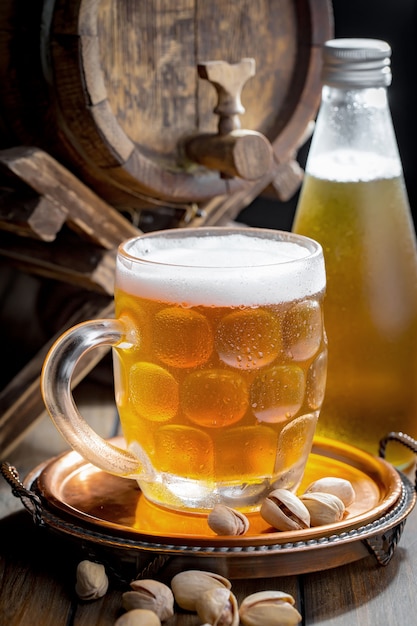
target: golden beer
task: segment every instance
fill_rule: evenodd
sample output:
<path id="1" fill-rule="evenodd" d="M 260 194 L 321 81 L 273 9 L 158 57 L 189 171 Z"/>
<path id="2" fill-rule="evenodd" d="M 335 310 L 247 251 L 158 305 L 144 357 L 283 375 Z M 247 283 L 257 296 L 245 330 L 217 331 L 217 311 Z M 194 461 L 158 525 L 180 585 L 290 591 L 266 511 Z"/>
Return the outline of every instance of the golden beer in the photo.
<path id="1" fill-rule="evenodd" d="M 114 349 L 114 370 L 116 398 L 124 436 L 129 450 L 138 457 L 150 478 L 139 482 L 146 498 L 169 507 L 211 508 L 217 501 L 248 510 L 257 507 L 266 493 L 276 486 L 296 489 L 303 475 L 325 390 L 327 354 L 322 308 L 325 285 L 324 267 L 318 260 L 310 261 L 306 249 L 291 241 L 277 241 L 270 235 L 260 233 L 257 242 L 244 235 L 234 233 L 210 238 L 196 235 L 179 240 L 174 231 L 162 247 L 125 250 L 119 257 L 115 293 L 116 315 L 126 329 L 124 341 Z"/>
<path id="2" fill-rule="evenodd" d="M 333 168 L 330 161 L 318 171 L 306 175 L 292 231 L 313 237 L 322 244 L 326 261 L 327 287 L 325 306 L 325 321 L 329 344 L 329 357 L 326 393 L 317 433 L 350 443 L 378 455 L 379 440 L 392 431 L 402 431 L 416 438 L 417 434 L 417 273 L 414 233 L 402 176 L 389 175 L 370 180 L 349 180 L 348 170 L 345 180 L 327 180 Z M 406 467 L 412 461 L 412 454 L 398 444 L 389 444 L 386 457 L 399 467 Z M 363 171 L 369 171 L 369 162 L 378 165 L 377 157 L 371 154 Z"/>

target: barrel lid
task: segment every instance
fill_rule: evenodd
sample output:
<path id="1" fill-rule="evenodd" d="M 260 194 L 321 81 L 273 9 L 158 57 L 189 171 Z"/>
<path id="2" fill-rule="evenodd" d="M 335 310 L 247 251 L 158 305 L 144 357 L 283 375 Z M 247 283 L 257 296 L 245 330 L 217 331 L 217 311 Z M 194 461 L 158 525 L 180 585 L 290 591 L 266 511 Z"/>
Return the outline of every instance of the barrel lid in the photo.
<path id="1" fill-rule="evenodd" d="M 365 38 L 340 38 L 326 41 L 323 48 L 323 67 L 322 74 L 323 82 L 329 86 L 357 88 L 388 86 L 391 84 L 391 72 L 390 65 L 391 49 L 388 43 L 382 40 Z"/>

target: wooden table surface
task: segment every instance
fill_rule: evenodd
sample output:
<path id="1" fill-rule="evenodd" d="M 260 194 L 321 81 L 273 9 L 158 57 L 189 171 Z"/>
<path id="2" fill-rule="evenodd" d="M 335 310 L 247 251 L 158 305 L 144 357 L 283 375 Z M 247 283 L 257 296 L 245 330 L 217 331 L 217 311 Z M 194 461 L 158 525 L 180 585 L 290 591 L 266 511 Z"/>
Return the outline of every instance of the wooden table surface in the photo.
<path id="1" fill-rule="evenodd" d="M 76 565 L 80 559 L 77 549 L 60 535 L 35 525 L 20 499 L 13 495 L 9 484 L 0 477 L 0 626 L 77 626 L 112 625 L 123 612 L 121 597 L 128 587 L 112 579 L 109 590 L 103 598 L 92 602 L 78 601 L 74 590 Z M 302 625 L 355 626 L 400 626 L 417 624 L 417 510 L 414 509 L 407 518 L 400 540 L 389 563 L 382 567 L 371 554 L 352 563 L 317 572 L 286 576 L 284 571 L 274 578 L 253 578 L 232 580 L 232 589 L 238 600 L 255 591 L 270 589 L 282 590 L 293 595 L 298 609 L 303 617 Z M 22 478 L 39 463 L 68 448 L 45 416 L 34 428 L 7 459 L 0 459 L 14 465 Z M 102 434 L 110 436 L 114 421 L 114 410 L 110 393 L 96 392 L 87 382 L 84 387 L 86 391 L 84 412 L 90 410 L 92 422 Z M 179 610 L 174 617 L 163 623 L 167 626 L 198 626 L 201 622 L 196 615 Z"/>

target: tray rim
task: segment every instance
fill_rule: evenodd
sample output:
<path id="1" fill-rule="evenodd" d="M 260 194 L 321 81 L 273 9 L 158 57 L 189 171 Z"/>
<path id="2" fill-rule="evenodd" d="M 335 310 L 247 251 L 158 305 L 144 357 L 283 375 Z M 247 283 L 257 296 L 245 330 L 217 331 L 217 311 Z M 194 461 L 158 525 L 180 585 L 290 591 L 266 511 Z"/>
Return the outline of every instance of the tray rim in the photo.
<path id="1" fill-rule="evenodd" d="M 411 510 L 414 506 L 415 498 L 409 493 L 411 488 L 407 484 L 408 479 L 385 460 L 371 455 L 351 446 L 323 438 L 316 438 L 312 452 L 318 450 L 326 456 L 347 463 L 346 450 L 355 461 L 354 467 L 358 468 L 358 458 L 363 464 L 363 459 L 370 463 L 369 472 L 387 472 L 392 482 L 383 486 L 393 488 L 368 515 L 360 515 L 346 519 L 340 523 L 311 528 L 306 531 L 274 531 L 255 535 L 232 537 L 203 536 L 198 534 L 186 535 L 169 535 L 162 537 L 157 534 L 143 532 L 86 514 L 60 501 L 55 496 L 48 500 L 38 488 L 37 481 L 52 467 L 63 458 L 73 455 L 79 465 L 70 467 L 75 472 L 77 467 L 92 466 L 76 452 L 70 450 L 43 462 L 30 472 L 24 482 L 26 487 L 33 490 L 41 499 L 44 506 L 43 517 L 55 528 L 66 527 L 68 532 L 87 536 L 91 538 L 97 537 L 97 541 L 106 541 L 123 546 L 138 547 L 145 549 L 150 546 L 154 549 L 184 550 L 231 551 L 262 549 L 271 550 L 270 546 L 294 546 L 325 543 L 325 538 L 342 536 L 346 540 L 354 540 L 363 534 L 378 532 L 383 519 L 383 527 L 393 517 L 387 514 L 398 509 L 405 497 Z M 112 439 L 120 441 L 120 436 Z M 338 447 L 342 445 L 344 452 Z"/>
<path id="2" fill-rule="evenodd" d="M 214 546 L 210 545 L 198 545 L 186 543 L 163 543 L 146 541 L 125 537 L 116 536 L 73 523 L 46 510 L 43 511 L 42 520 L 50 528 L 80 540 L 87 540 L 93 543 L 111 548 L 118 548 L 142 552 L 151 552 L 161 554 L 178 554 L 191 556 L 229 557 L 238 558 L 260 556 L 275 556 L 281 554 L 321 550 L 344 544 L 366 540 L 386 532 L 401 524 L 411 512 L 415 505 L 417 495 L 412 484 L 407 477 L 400 475 L 402 485 L 400 498 L 396 505 L 383 516 L 360 527 L 322 535 L 312 539 L 281 542 L 248 543 L 244 544 L 233 543 Z M 278 533 L 269 533 L 275 536 Z M 270 536 L 266 533 L 265 538 Z"/>

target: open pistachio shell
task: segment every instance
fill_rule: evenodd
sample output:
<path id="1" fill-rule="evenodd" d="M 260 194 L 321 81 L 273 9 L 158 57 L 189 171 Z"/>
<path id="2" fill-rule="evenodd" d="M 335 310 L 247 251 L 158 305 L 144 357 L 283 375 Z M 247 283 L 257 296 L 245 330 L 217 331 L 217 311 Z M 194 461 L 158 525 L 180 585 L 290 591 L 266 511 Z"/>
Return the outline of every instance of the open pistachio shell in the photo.
<path id="1" fill-rule="evenodd" d="M 262 518 L 270 524 L 274 528 L 281 531 L 287 531 L 304 529 L 310 527 L 310 515 L 308 510 L 301 500 L 295 494 L 288 490 L 284 489 L 275 489 L 266 497 L 262 504 L 260 511 Z"/>
<path id="2" fill-rule="evenodd" d="M 122 603 L 125 610 L 130 610 L 138 608 L 152 610 L 157 614 L 161 621 L 165 621 L 174 615 L 174 597 L 170 588 L 161 582 L 151 579 L 144 579 L 140 580 L 135 580 L 130 583 L 131 590 L 122 594 Z"/>

